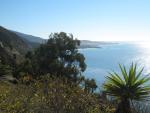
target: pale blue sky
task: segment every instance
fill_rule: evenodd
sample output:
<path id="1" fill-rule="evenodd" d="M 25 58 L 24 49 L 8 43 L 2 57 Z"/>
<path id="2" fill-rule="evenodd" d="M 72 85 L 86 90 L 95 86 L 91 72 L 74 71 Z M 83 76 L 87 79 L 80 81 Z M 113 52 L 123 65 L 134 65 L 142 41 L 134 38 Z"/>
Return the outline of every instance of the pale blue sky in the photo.
<path id="1" fill-rule="evenodd" d="M 42 37 L 47 39 L 51 32 L 58 32 L 63 31 L 69 33 L 73 33 L 74 36 L 79 39 L 110 41 L 135 41 L 139 40 L 150 41 L 150 0 L 0 0 L 0 25 L 10 29 L 29 34 Z"/>

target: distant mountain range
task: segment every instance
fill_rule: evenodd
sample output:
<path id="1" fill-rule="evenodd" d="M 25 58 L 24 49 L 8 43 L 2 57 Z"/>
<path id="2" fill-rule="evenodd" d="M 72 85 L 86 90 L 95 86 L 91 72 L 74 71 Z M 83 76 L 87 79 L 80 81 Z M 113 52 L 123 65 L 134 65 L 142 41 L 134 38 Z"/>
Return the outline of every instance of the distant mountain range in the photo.
<path id="1" fill-rule="evenodd" d="M 47 39 L 45 39 L 38 37 L 26 34 L 14 31 L 13 32 L 15 33 L 19 36 L 32 47 L 36 47 L 40 44 L 48 42 L 47 41 Z M 99 48 L 100 46 L 98 45 L 102 44 L 102 42 L 94 41 L 85 40 L 81 40 L 80 39 L 81 43 L 79 48 Z"/>
<path id="2" fill-rule="evenodd" d="M 11 32 L 14 32 L 16 34 L 23 40 L 27 43 L 28 43 L 28 44 L 31 48 L 35 48 L 39 46 L 40 44 L 45 43 L 46 43 L 47 40 L 42 38 L 30 35 L 18 32 L 14 31 Z"/>
<path id="3" fill-rule="evenodd" d="M 47 39 L 45 39 L 38 37 L 26 34 L 14 31 L 13 32 L 15 33 L 19 36 L 32 47 L 36 47 L 40 44 L 48 42 L 47 41 Z M 104 43 L 105 42 L 93 41 L 85 40 L 81 40 L 80 39 L 81 43 L 79 48 L 100 48 L 100 46 L 99 45 Z"/>
<path id="4" fill-rule="evenodd" d="M 22 57 L 27 51 L 32 49 L 32 47 L 21 38 L 15 33 L 0 26 L 0 61 L 4 61 L 3 62 L 8 64 L 12 64 L 14 60 L 14 56 L 15 57 L 18 59 L 22 59 Z"/>
<path id="5" fill-rule="evenodd" d="M 42 38 L 26 34 L 18 32 L 11 30 L 9 30 L 1 26 L 0 27 L 0 59 L 5 59 L 5 61 L 11 61 L 13 59 L 14 55 L 17 57 L 21 58 L 21 56 L 22 56 L 28 51 L 33 49 L 34 48 L 39 46 L 40 44 L 48 42 L 47 41 L 47 40 Z M 102 43 L 103 45 L 103 42 L 91 41 L 85 40 L 81 40 L 81 43 L 79 48 L 99 48 Z"/>
<path id="6" fill-rule="evenodd" d="M 14 31 L 12 32 L 14 32 L 23 39 L 28 40 L 30 42 L 35 43 L 39 43 L 39 44 L 47 42 L 46 41 L 46 40 L 42 38 L 30 35 L 18 32 Z"/>

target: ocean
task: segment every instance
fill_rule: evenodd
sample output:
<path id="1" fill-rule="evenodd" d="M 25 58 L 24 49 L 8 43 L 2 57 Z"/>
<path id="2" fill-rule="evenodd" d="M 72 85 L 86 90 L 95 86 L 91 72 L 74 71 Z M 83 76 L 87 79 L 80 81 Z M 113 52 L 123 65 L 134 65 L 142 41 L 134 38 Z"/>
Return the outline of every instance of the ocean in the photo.
<path id="1" fill-rule="evenodd" d="M 144 67 L 143 75 L 150 73 L 150 42 L 117 42 L 119 43 L 105 44 L 100 45 L 101 48 L 94 48 L 80 49 L 79 51 L 84 54 L 84 55 L 86 59 L 87 68 L 85 72 L 82 74 L 87 78 L 94 78 L 99 86 L 100 86 L 106 81 L 105 77 L 109 74 L 107 73 L 110 72 L 114 71 L 120 73 L 119 67 L 118 63 L 119 64 L 125 65 L 127 68 L 133 63 L 131 62 L 136 63 L 138 64 L 138 68 L 140 68 Z"/>

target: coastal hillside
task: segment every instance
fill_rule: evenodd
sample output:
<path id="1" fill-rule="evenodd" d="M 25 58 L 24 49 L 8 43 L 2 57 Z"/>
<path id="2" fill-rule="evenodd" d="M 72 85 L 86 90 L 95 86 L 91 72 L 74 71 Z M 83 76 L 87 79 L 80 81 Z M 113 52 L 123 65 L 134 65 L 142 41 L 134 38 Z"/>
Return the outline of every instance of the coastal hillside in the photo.
<path id="1" fill-rule="evenodd" d="M 6 47 L 13 50 L 13 49 L 21 53 L 24 52 L 26 52 L 29 48 L 30 50 L 30 46 L 23 40 L 17 35 L 13 32 L 5 28 L 0 26 L 0 39 L 1 47 L 5 47 L 6 49 Z"/>
<path id="2" fill-rule="evenodd" d="M 33 47 L 37 47 L 41 44 L 43 44 L 47 42 L 47 39 L 46 39 L 39 37 L 27 34 L 19 32 L 14 31 L 12 31 L 16 34 L 26 42 L 32 47 L 35 48 Z M 86 48 L 99 48 L 101 44 L 106 44 L 106 42 L 94 41 L 84 40 L 80 40 L 81 44 L 80 44 L 79 48 L 83 48 L 81 49 Z"/>
<path id="3" fill-rule="evenodd" d="M 27 43 L 33 48 L 35 48 L 39 47 L 40 44 L 43 44 L 47 42 L 47 40 L 39 37 L 27 34 L 25 34 L 20 32 L 12 31 Z"/>
<path id="4" fill-rule="evenodd" d="M 5 28 L 0 26 L 0 60 L 4 62 L 9 64 L 10 63 L 16 58 L 21 59 L 26 52 L 31 49 L 31 46 L 23 40 L 17 35 L 11 31 Z"/>
<path id="5" fill-rule="evenodd" d="M 43 44 L 47 42 L 47 39 L 45 39 L 38 37 L 22 33 L 7 29 L 1 26 L 0 27 L 0 55 L 1 59 L 8 63 L 9 62 L 13 61 L 15 56 L 18 59 L 22 59 L 26 52 L 27 54 L 27 51 L 32 50 L 34 49 L 32 48 L 36 48 L 40 46 L 40 44 Z M 80 44 L 79 48 L 95 48 L 99 47 L 100 43 L 101 42 L 97 42 L 85 40 L 81 40 L 81 44 Z"/>
<path id="6" fill-rule="evenodd" d="M 40 37 L 38 37 L 31 35 L 18 32 L 13 32 L 15 33 L 19 36 L 31 46 L 33 47 L 37 47 L 41 44 L 43 44 L 47 42 L 47 39 L 44 39 Z M 84 40 L 80 40 L 81 44 L 80 44 L 79 48 L 83 48 L 81 49 L 86 48 L 99 48 L 99 45 L 103 43 L 102 42 L 94 41 Z"/>

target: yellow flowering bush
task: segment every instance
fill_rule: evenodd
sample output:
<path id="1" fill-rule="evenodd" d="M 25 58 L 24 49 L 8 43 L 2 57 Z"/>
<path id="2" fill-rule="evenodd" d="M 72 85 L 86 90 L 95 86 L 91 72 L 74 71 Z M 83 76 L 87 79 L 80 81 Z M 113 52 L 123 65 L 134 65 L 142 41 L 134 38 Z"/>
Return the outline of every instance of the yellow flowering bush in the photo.
<path id="1" fill-rule="evenodd" d="M 70 84 L 66 83 L 59 79 L 45 78 L 41 78 L 43 79 L 37 80 L 33 83 L 31 83 L 28 85 L 26 85 L 19 83 L 16 85 L 1 81 L 0 84 L 0 90 L 1 88 L 0 95 L 0 113 L 106 113 L 102 111 L 99 104 L 99 101 L 94 94 L 86 93 L 85 93 L 83 89 L 77 85 L 73 84 Z M 110 111 L 110 109 L 107 110 Z"/>

